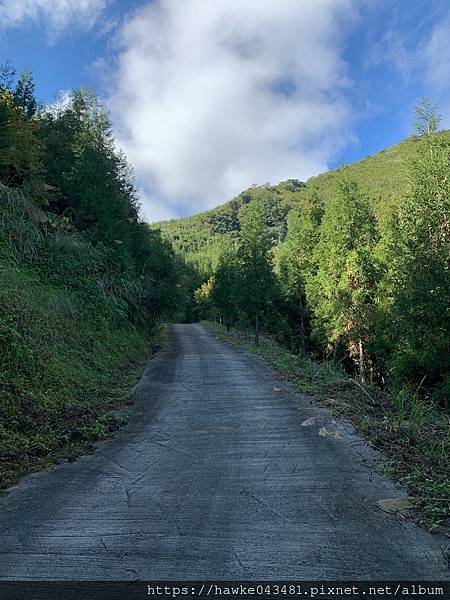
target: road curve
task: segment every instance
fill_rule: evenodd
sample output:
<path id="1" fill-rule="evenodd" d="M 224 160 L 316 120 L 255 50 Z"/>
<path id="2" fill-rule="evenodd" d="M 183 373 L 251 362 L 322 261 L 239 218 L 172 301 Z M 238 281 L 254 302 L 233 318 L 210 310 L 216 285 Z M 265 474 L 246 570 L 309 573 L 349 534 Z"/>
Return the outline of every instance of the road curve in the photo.
<path id="1" fill-rule="evenodd" d="M 0 579 L 69 579 L 73 580 L 152 579 L 192 580 L 203 579 L 448 579 L 449 572 L 440 551 L 442 540 L 413 525 L 383 513 L 373 505 L 377 500 L 405 495 L 403 490 L 371 469 L 377 457 L 347 425 L 342 428 L 340 438 L 318 435 L 318 426 L 302 427 L 301 422 L 320 413 L 310 400 L 279 380 L 261 358 L 221 343 L 201 325 L 175 325 L 172 348 L 151 361 L 136 391 L 137 398 L 130 423 L 111 441 L 101 444 L 95 454 L 27 478 L 4 495 L 0 502 Z"/>

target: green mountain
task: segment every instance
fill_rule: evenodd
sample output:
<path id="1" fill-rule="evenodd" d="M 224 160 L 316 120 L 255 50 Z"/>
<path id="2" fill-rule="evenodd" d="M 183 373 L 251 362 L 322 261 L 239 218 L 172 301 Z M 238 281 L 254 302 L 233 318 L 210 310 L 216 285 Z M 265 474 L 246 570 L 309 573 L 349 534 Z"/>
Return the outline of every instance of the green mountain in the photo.
<path id="1" fill-rule="evenodd" d="M 298 203 L 302 204 L 309 195 L 316 194 L 324 203 L 334 194 L 337 178 L 344 176 L 357 181 L 361 189 L 371 200 L 377 209 L 389 203 L 403 194 L 407 185 L 407 165 L 413 154 L 417 138 L 413 136 L 390 148 L 350 165 L 346 165 L 309 179 L 304 183 L 297 180 L 290 180 L 274 185 L 267 184 L 262 186 L 249 188 L 227 203 L 208 211 L 184 218 L 156 223 L 152 227 L 160 229 L 163 237 L 172 243 L 175 252 L 202 275 L 209 275 L 216 266 L 223 242 L 223 236 L 236 237 L 239 229 L 237 214 L 241 206 L 256 198 L 265 208 L 266 222 L 273 243 L 280 241 L 285 237 L 287 215 L 292 207 Z M 450 132 L 446 131 L 442 135 L 450 137 Z"/>
<path id="2" fill-rule="evenodd" d="M 266 224 L 270 229 L 273 240 L 281 239 L 285 236 L 287 215 L 296 202 L 300 202 L 305 193 L 305 184 L 296 180 L 289 180 L 273 186 L 269 185 L 249 188 L 227 203 L 208 211 L 180 219 L 156 223 L 152 227 L 160 229 L 163 237 L 172 243 L 175 253 L 182 256 L 186 262 L 201 274 L 207 274 L 214 270 L 223 245 L 224 235 L 231 238 L 236 237 L 239 230 L 238 212 L 240 208 L 255 198 L 264 205 L 267 218 Z"/>

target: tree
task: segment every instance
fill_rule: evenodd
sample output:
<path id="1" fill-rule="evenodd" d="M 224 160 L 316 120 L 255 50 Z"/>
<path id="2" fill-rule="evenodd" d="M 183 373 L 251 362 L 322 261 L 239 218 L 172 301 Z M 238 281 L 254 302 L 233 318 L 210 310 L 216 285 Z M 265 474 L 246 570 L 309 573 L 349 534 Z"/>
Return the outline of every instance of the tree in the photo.
<path id="1" fill-rule="evenodd" d="M 214 280 L 215 284 L 212 291 L 212 299 L 228 331 L 236 319 L 239 307 L 239 282 L 238 265 L 236 259 L 236 253 L 232 245 L 227 245 L 220 256 L 217 268 L 214 275 Z"/>
<path id="2" fill-rule="evenodd" d="M 58 110 L 42 110 L 35 119 L 27 121 L 30 125 L 36 123 L 43 148 L 47 182 L 54 191 L 50 209 L 63 217 L 102 255 L 102 266 L 99 278 L 103 292 L 118 306 L 121 313 L 134 322 L 141 321 L 152 323 L 160 314 L 173 314 L 182 299 L 177 285 L 180 270 L 176 264 L 171 246 L 162 239 L 159 231 L 142 222 L 139 217 L 139 204 L 132 171 L 123 153 L 116 148 L 112 134 L 109 116 L 103 105 L 93 93 L 83 88 L 73 92 L 69 101 L 60 105 Z"/>
<path id="3" fill-rule="evenodd" d="M 437 106 L 428 98 L 422 98 L 415 107 L 415 118 L 414 127 L 415 131 L 418 136 L 429 135 L 438 131 L 439 124 L 441 116 L 437 114 Z"/>
<path id="4" fill-rule="evenodd" d="M 129 222 L 137 219 L 138 203 L 133 181 L 133 174 L 129 167 L 123 154 L 117 151 L 111 132 L 111 125 L 109 116 L 103 105 L 93 93 L 85 89 L 73 91 L 71 100 L 64 109 L 57 112 L 46 112 L 39 117 L 40 133 L 45 149 L 45 165 L 47 173 L 48 183 L 59 190 L 51 207 L 57 211 L 69 214 L 78 229 L 88 232 L 91 240 L 95 243 L 103 242 L 109 245 L 121 246 L 119 254 L 124 256 L 131 251 L 130 247 Z"/>
<path id="5" fill-rule="evenodd" d="M 207 319 L 213 317 L 214 309 L 213 297 L 213 292 L 215 285 L 215 281 L 213 277 L 211 277 L 194 291 L 194 299 L 196 304 L 198 316 L 199 320 Z"/>
<path id="6" fill-rule="evenodd" d="M 284 300 L 284 310 L 287 314 L 289 323 L 293 332 L 293 341 L 294 349 L 305 351 L 309 334 L 309 323 L 310 317 L 307 305 L 305 288 L 307 280 L 314 271 L 313 258 L 313 253 L 319 237 L 319 228 L 323 211 L 317 196 L 305 200 L 303 206 L 299 204 L 292 209 L 288 216 L 288 229 L 286 238 L 277 248 L 275 258 L 275 269 L 280 285 L 282 296 Z"/>
<path id="7" fill-rule="evenodd" d="M 27 119 L 31 119 L 36 114 L 37 108 L 37 103 L 35 97 L 35 86 L 33 78 L 32 71 L 27 67 L 21 74 L 15 88 L 13 96 L 15 104 L 22 108 Z"/>
<path id="8" fill-rule="evenodd" d="M 259 344 L 261 318 L 267 310 L 273 298 L 275 291 L 275 281 L 268 256 L 270 245 L 265 224 L 264 212 L 259 202 L 252 200 L 249 204 L 242 208 L 239 214 L 240 230 L 240 245 L 238 255 L 240 276 L 242 308 L 247 314 L 254 319 L 255 327 L 255 345 Z"/>
<path id="9" fill-rule="evenodd" d="M 334 197 L 330 199 L 326 205 L 315 255 L 317 263 L 317 272 L 311 277 L 307 286 L 307 298 L 313 309 L 315 333 L 321 337 L 335 350 L 340 344 L 345 347 L 351 359 L 358 365 L 361 378 L 363 380 L 366 368 L 365 347 L 369 337 L 373 308 L 373 302 L 377 281 L 377 271 L 374 259 L 374 248 L 378 237 L 375 217 L 367 199 L 360 191 L 356 183 L 352 181 L 342 180 Z"/>
<path id="10" fill-rule="evenodd" d="M 9 60 L 4 63 L 0 65 L 0 92 L 11 92 L 13 83 L 16 73 L 16 69 L 12 65 L 11 61 Z"/>
<path id="11" fill-rule="evenodd" d="M 0 180 L 3 184 L 13 187 L 25 187 L 35 201 L 40 204 L 46 204 L 46 195 L 43 178 L 42 149 L 36 130 L 36 123 L 28 121 L 25 117 L 22 109 L 16 106 L 11 93 L 7 91 L 0 91 Z"/>
<path id="12" fill-rule="evenodd" d="M 389 363 L 392 376 L 399 382 L 410 379 L 418 384 L 425 379 L 429 386 L 445 384 L 445 374 L 449 368 L 449 318 L 450 278 L 449 266 L 450 248 L 450 144 L 447 136 L 437 132 L 439 120 L 431 103 L 426 99 L 416 107 L 417 121 L 416 131 L 418 135 L 415 154 L 409 165 L 409 189 L 399 203 L 390 220 L 382 250 L 386 273 L 383 284 L 390 302 L 386 304 L 386 319 L 389 323 L 388 336 L 392 350 Z"/>

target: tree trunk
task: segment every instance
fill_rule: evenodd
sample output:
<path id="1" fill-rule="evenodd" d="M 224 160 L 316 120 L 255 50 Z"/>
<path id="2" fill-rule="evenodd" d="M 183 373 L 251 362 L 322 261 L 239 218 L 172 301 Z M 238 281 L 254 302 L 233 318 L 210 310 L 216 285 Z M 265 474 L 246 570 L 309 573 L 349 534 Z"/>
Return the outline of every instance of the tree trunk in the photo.
<path id="1" fill-rule="evenodd" d="M 359 364 L 360 378 L 363 383 L 365 378 L 364 375 L 364 354 L 363 343 L 362 339 L 359 339 Z"/>
<path id="2" fill-rule="evenodd" d="M 300 295 L 299 307 L 300 317 L 300 346 L 303 353 L 305 353 L 306 347 L 305 339 L 306 337 L 305 333 L 304 314 L 303 297 Z"/>
<path id="3" fill-rule="evenodd" d="M 256 313 L 255 318 L 255 345 L 259 345 L 259 330 L 260 326 L 259 321 L 259 315 L 260 314 Z"/>

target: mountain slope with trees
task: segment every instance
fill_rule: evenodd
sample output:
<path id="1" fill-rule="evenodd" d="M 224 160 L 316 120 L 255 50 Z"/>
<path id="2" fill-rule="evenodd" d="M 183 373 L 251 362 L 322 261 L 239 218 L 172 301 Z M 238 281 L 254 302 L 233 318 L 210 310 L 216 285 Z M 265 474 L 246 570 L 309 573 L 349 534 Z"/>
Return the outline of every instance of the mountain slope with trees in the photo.
<path id="1" fill-rule="evenodd" d="M 295 350 L 309 350 L 320 356 L 331 356 L 344 362 L 350 371 L 356 370 L 362 380 L 421 386 L 429 389 L 444 402 L 448 395 L 448 301 L 450 297 L 448 263 L 449 247 L 449 165 L 450 131 L 438 132 L 436 115 L 431 104 L 425 100 L 417 109 L 416 133 L 401 144 L 359 162 L 308 180 L 306 184 L 293 180 L 273 186 L 268 185 L 249 189 L 221 207 L 192 217 L 157 224 L 164 238 L 171 242 L 176 254 L 197 270 L 201 282 L 208 282 L 195 294 L 200 317 L 211 315 L 231 324 L 262 323 L 264 329 L 275 334 L 282 343 Z M 249 215 L 257 213 L 259 249 L 251 245 L 245 233 Z M 224 289 L 224 281 L 234 281 L 229 268 L 238 269 L 235 278 L 241 282 L 232 299 Z M 257 309 L 250 307 L 259 296 L 258 285 L 265 281 L 271 291 Z M 261 275 L 259 253 L 264 256 L 275 278 L 273 283 Z M 244 256 L 253 256 L 254 284 L 245 284 L 251 280 Z"/>
<path id="2" fill-rule="evenodd" d="M 217 266 L 222 247 L 224 237 L 229 238 L 229 242 L 237 238 L 239 230 L 239 212 L 242 207 L 255 199 L 263 206 L 266 217 L 266 225 L 272 242 L 282 239 L 286 232 L 286 219 L 289 212 L 294 205 L 303 198 L 305 184 L 297 180 L 289 180 L 273 186 L 269 183 L 263 186 L 255 186 L 243 192 L 235 198 L 223 205 L 208 211 L 180 219 L 155 223 L 152 228 L 160 230 L 163 238 L 170 242 L 175 252 L 201 276 L 210 274 Z"/>
<path id="3" fill-rule="evenodd" d="M 322 204 L 334 193 L 337 179 L 344 177 L 355 180 L 359 185 L 362 192 L 369 196 L 372 204 L 376 207 L 392 203 L 401 196 L 408 184 L 408 162 L 413 155 L 418 139 L 413 136 L 399 144 L 351 165 L 345 165 L 339 168 L 309 179 L 306 183 L 298 180 L 290 180 L 274 185 L 268 183 L 261 186 L 253 186 L 222 206 L 192 216 L 157 223 L 154 227 L 160 229 L 163 237 L 171 242 L 176 253 L 181 255 L 201 273 L 205 275 L 210 274 L 217 265 L 223 236 L 235 238 L 239 230 L 238 212 L 243 205 L 255 199 L 265 207 L 266 222 L 272 242 L 276 243 L 285 237 L 287 230 L 287 216 L 293 207 L 304 204 L 314 197 Z"/>
<path id="4" fill-rule="evenodd" d="M 131 171 L 123 155 L 116 150 L 107 111 L 89 90 L 75 90 L 66 105 L 37 106 L 32 75 L 28 69 L 16 80 L 14 69 L 7 63 L 0 68 L 0 346 L 0 485 L 7 485 L 21 473 L 65 456 L 74 456 L 92 440 L 104 437 L 121 422 L 119 410 L 127 399 L 130 387 L 154 345 L 153 337 L 159 321 L 176 313 L 180 300 L 180 266 L 169 244 L 155 231 L 151 231 L 141 219 Z"/>

